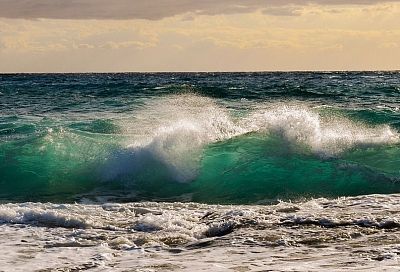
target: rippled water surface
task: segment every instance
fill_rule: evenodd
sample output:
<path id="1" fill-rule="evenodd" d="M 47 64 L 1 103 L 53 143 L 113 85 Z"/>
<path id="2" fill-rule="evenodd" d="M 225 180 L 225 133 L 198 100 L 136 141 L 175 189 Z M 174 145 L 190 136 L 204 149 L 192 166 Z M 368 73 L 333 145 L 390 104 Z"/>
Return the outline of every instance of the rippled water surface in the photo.
<path id="1" fill-rule="evenodd" d="M 114 74 L 26 74 L 0 75 L 0 271 L 315 271 L 397 271 L 400 264 L 400 201 L 400 72 L 351 72 L 305 73 L 220 73 Z"/>
<path id="2" fill-rule="evenodd" d="M 240 73 L 116 74 L 48 74 L 0 75 L 0 198 L 7 201 L 75 201 L 81 198 L 101 195 L 114 196 L 122 201 L 152 200 L 191 201 L 206 203 L 256 203 L 269 202 L 279 199 L 297 199 L 305 197 L 361 195 L 375 193 L 399 193 L 400 165 L 399 133 L 400 123 L 399 101 L 400 74 L 395 72 L 344 73 Z"/>

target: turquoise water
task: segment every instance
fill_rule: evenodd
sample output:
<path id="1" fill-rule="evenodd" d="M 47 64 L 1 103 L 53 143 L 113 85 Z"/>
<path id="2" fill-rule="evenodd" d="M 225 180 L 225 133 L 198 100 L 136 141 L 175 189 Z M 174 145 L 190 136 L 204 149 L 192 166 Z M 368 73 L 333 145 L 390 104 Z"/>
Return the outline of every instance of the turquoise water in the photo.
<path id="1" fill-rule="evenodd" d="M 279 199 L 292 200 L 323 196 L 329 197 L 400 192 L 400 72 L 379 72 L 357 73 L 216 73 L 116 74 L 42 74 L 0 75 L 0 201 L 50 201 L 61 202 L 100 197 L 118 201 L 162 200 L 167 201 L 192 201 L 210 203 L 268 203 Z"/>

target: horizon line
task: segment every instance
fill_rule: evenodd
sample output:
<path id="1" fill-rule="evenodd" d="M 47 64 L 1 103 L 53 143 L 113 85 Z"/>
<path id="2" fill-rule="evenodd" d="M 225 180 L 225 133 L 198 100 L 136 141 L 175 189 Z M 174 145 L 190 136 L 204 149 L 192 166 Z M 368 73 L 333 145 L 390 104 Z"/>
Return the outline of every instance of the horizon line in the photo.
<path id="1" fill-rule="evenodd" d="M 0 70 L 0 75 L 30 74 L 157 74 L 190 73 L 200 73 L 204 74 L 221 73 L 219 74 L 228 73 L 334 73 L 355 72 L 353 73 L 362 72 L 400 72 L 400 69 L 393 69 L 361 70 L 346 70 L 341 70 L 254 70 L 232 71 L 223 70 L 219 71 L 206 71 L 202 70 L 194 71 L 184 71 L 180 70 L 174 71 L 116 71 L 87 71 L 79 72 L 80 71 L 73 72 L 58 72 L 60 71 L 52 72 L 1 72 Z"/>

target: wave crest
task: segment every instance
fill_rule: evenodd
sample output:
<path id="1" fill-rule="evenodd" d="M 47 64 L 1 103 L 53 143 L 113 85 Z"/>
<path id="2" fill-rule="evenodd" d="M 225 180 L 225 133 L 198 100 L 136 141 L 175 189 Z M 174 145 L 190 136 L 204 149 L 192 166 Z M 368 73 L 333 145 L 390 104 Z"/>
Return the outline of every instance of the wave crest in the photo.
<path id="1" fill-rule="evenodd" d="M 179 182 L 189 182 L 196 179 L 200 170 L 202 153 L 206 145 L 250 133 L 260 133 L 261 137 L 267 137 L 272 134 L 277 135 L 284 140 L 287 146 L 293 146 L 300 145 L 304 146 L 314 154 L 323 158 L 338 156 L 343 152 L 351 148 L 362 146 L 392 144 L 399 142 L 399 134 L 387 125 L 373 127 L 338 116 L 325 116 L 316 109 L 301 103 L 283 104 L 261 104 L 241 118 L 235 116 L 226 108 L 212 99 L 189 94 L 172 96 L 148 102 L 144 108 L 135 113 L 132 123 L 125 121 L 124 126 L 126 133 L 132 136 L 123 150 L 118 150 L 111 155 L 107 163 L 103 168 L 102 175 L 103 180 L 112 180 L 127 176 L 134 179 L 143 174 L 144 169 L 148 172 L 161 171 L 167 178 Z"/>
<path id="2" fill-rule="evenodd" d="M 336 156 L 349 149 L 358 146 L 363 146 L 389 144 L 394 144 L 399 142 L 399 134 L 393 130 L 390 126 L 384 125 L 372 127 L 361 123 L 335 116 L 324 117 L 320 113 L 313 109 L 304 105 L 273 105 L 270 109 L 259 110 L 248 117 L 245 125 L 252 131 L 262 131 L 277 134 L 286 140 L 290 144 L 303 144 L 310 148 L 313 153 L 325 157 L 329 157 Z"/>

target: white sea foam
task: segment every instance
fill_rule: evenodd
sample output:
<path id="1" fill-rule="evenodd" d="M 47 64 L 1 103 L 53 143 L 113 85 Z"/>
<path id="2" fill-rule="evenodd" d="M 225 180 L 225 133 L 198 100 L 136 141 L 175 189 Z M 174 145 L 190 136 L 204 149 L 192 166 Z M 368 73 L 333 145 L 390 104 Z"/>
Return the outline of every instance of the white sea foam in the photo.
<path id="1" fill-rule="evenodd" d="M 288 146 L 303 145 L 307 147 L 315 154 L 322 157 L 338 156 L 344 151 L 357 146 L 392 144 L 399 142 L 399 134 L 387 125 L 373 127 L 341 117 L 327 117 L 320 114 L 317 110 L 303 103 L 274 103 L 256 104 L 250 112 L 241 117 L 236 117 L 226 108 L 212 99 L 190 94 L 184 95 L 174 95 L 150 101 L 140 110 L 133 113 L 133 117 L 131 123 L 126 120 L 121 123 L 126 135 L 130 135 L 123 150 L 118 150 L 110 156 L 107 164 L 103 167 L 102 176 L 103 180 L 111 180 L 125 176 L 135 176 L 144 169 L 164 167 L 169 173 L 170 178 L 179 182 L 190 182 L 198 176 L 202 151 L 207 144 L 225 140 L 249 133 L 259 132 L 265 135 L 274 134 L 279 136 L 286 141 Z"/>
<path id="2" fill-rule="evenodd" d="M 257 111 L 248 117 L 246 124 L 253 131 L 263 131 L 278 134 L 288 141 L 291 144 L 303 144 L 309 147 L 315 153 L 324 156 L 335 156 L 348 149 L 357 146 L 388 144 L 399 143 L 399 134 L 387 125 L 371 127 L 364 124 L 339 117 L 324 117 L 313 109 L 302 104 L 292 105 L 273 105 L 267 109 L 262 109 Z"/>
<path id="3" fill-rule="evenodd" d="M 102 175 L 104 180 L 111 180 L 117 177 L 127 175 L 134 175 L 146 166 L 158 164 L 167 168 L 171 176 L 175 181 L 182 182 L 192 181 L 197 176 L 202 149 L 206 144 L 231 138 L 247 132 L 242 128 L 234 123 L 227 110 L 219 106 L 210 99 L 193 95 L 180 95 L 149 102 L 150 105 L 135 113 L 134 123 L 124 121 L 125 134 L 134 135 L 132 139 L 128 140 L 126 149 L 113 154 Z"/>
<path id="4" fill-rule="evenodd" d="M 70 213 L 70 212 L 67 208 L 60 209 L 53 206 L 51 210 L 47 210 L 45 206 L 40 207 L 42 206 L 31 208 L 35 205 L 24 205 L 10 204 L 8 205 L 0 206 L 0 223 L 27 224 L 33 224 L 58 227 L 73 228 L 84 228 L 91 227 L 93 224 L 89 218 L 85 218 L 81 216 L 76 216 Z"/>
<path id="5" fill-rule="evenodd" d="M 276 205 L 264 206 L 226 206 L 189 203 L 138 203 L 85 205 L 81 204 L 23 203 L 0 205 L 0 263 L 5 271 L 25 271 L 33 268 L 47 270 L 104 270 L 123 271 L 128 268 L 137 271 L 152 269 L 159 271 L 169 268 L 180 271 L 206 270 L 221 267 L 225 270 L 268 269 L 288 271 L 295 269 L 301 271 L 318 271 L 328 268 L 333 271 L 354 270 L 368 267 L 372 270 L 397 268 L 400 251 L 397 241 L 400 227 L 399 206 L 399 195 L 373 195 L 334 199 L 316 199 L 304 202 L 293 203 L 281 202 Z"/>

